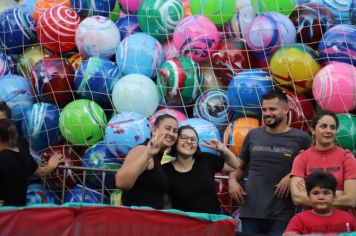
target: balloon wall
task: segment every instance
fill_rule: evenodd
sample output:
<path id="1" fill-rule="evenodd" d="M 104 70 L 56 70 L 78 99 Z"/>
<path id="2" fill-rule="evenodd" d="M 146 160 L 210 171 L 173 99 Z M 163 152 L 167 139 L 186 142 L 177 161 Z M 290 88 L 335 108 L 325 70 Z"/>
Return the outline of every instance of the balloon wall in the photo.
<path id="1" fill-rule="evenodd" d="M 159 114 L 169 113 L 185 124 L 191 124 L 198 128 L 204 138 L 215 137 L 223 141 L 237 155 L 247 131 L 261 125 L 261 104 L 263 95 L 277 88 L 284 90 L 288 95 L 290 110 L 288 122 L 293 127 L 309 131 L 309 122 L 314 112 L 323 108 L 338 112 L 342 124 L 338 133 L 337 144 L 356 152 L 355 137 L 356 128 L 345 128 L 355 123 L 356 97 L 356 0 L 270 0 L 91 0 L 0 0 L 0 101 L 5 101 L 10 108 L 21 132 L 29 141 L 31 152 L 35 157 L 40 157 L 57 147 L 63 147 L 76 153 L 76 166 L 107 168 L 118 168 L 129 151 L 150 137 L 150 126 Z M 104 181 L 107 199 L 113 194 L 114 180 L 112 175 L 103 180 L 101 173 L 90 172 L 87 178 L 88 187 L 100 192 L 100 181 Z M 84 173 L 70 172 L 71 180 L 65 185 L 68 191 L 76 184 L 83 184 L 75 177 Z M 89 193 L 97 201 L 99 197 L 89 189 Z M 76 194 L 87 189 L 77 187 Z M 67 152 L 69 166 L 73 159 Z"/>

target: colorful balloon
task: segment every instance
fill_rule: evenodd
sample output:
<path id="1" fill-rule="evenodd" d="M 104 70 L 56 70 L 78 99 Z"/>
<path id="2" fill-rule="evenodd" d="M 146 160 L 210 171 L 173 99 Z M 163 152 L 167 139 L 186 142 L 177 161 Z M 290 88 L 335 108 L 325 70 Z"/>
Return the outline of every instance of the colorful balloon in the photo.
<path id="1" fill-rule="evenodd" d="M 276 12 L 284 14 L 284 15 L 288 16 L 290 13 L 294 8 L 296 4 L 296 1 L 292 0 L 251 0 L 251 3 L 256 13 L 261 14 L 261 13 L 270 12 Z"/>
<path id="2" fill-rule="evenodd" d="M 200 88 L 202 84 L 203 80 L 201 70 L 199 64 L 195 62 L 191 59 L 186 57 L 181 56 L 167 61 L 162 65 L 157 77 L 157 84 L 158 90 L 164 100 L 164 103 L 175 106 L 186 105 L 190 104 L 199 96 Z"/>
<path id="3" fill-rule="evenodd" d="M 140 114 L 146 117 L 151 116 L 156 110 L 159 104 L 159 95 L 156 84 L 149 78 L 147 76 L 139 74 L 131 74 L 123 77 L 116 83 L 112 91 L 112 96 L 113 104 L 115 108 L 118 112 L 135 112 Z"/>
<path id="4" fill-rule="evenodd" d="M 84 167 L 104 169 L 108 169 L 113 170 L 113 169 L 118 170 L 121 165 L 121 160 L 120 160 L 110 152 L 106 145 L 104 141 L 101 141 L 87 149 L 83 156 L 83 165 Z M 105 187 L 105 189 L 115 189 L 115 172 L 105 172 L 105 180 L 103 183 L 103 176 L 102 172 L 98 171 L 99 172 L 93 171 L 88 171 L 86 177 L 87 182 L 89 186 L 95 189 L 101 189 L 103 184 Z"/>
<path id="5" fill-rule="evenodd" d="M 182 0 L 143 0 L 139 7 L 137 15 L 138 24 L 143 31 L 159 40 L 166 40 L 170 38 L 179 20 L 184 17 L 183 7 L 181 1 Z"/>
<path id="6" fill-rule="evenodd" d="M 319 54 L 320 60 L 324 65 L 332 61 L 348 63 L 352 65 L 356 66 L 356 47 L 355 40 L 356 30 L 356 26 L 348 25 L 338 25 L 329 29 L 323 36 L 323 40 L 319 44 L 318 50 Z"/>
<path id="7" fill-rule="evenodd" d="M 16 121 L 21 121 L 24 117 L 23 111 L 27 106 L 31 106 L 34 102 L 34 98 L 30 82 L 25 78 L 21 76 L 9 74 L 4 76 L 0 77 L 0 101 L 4 101 L 8 105 L 11 110 L 12 115 L 12 119 Z"/>
<path id="8" fill-rule="evenodd" d="M 234 111 L 238 117 L 242 117 L 246 116 L 259 118 L 261 116 L 262 112 L 261 108 L 262 104 L 262 96 L 267 93 L 273 90 L 272 80 L 268 73 L 261 70 L 246 70 L 237 74 L 230 82 L 227 91 L 227 93 L 230 109 Z"/>
<path id="9" fill-rule="evenodd" d="M 356 151 L 356 117 L 350 114 L 337 114 L 337 115 L 339 122 L 339 126 L 337 130 L 336 136 L 336 140 L 335 141 L 337 145 L 345 149 L 347 149 L 351 151 Z"/>
<path id="10" fill-rule="evenodd" d="M 32 16 L 23 12 L 20 8 L 10 8 L 1 13 L 0 14 L 0 47 L 8 53 L 18 54 L 22 53 L 23 49 L 37 41 L 36 29 L 35 26 L 35 22 Z"/>
<path id="11" fill-rule="evenodd" d="M 83 20 L 79 25 L 76 32 L 75 39 L 76 45 L 79 51 L 83 56 L 87 58 L 92 56 L 96 56 L 108 58 L 114 55 L 116 49 L 120 42 L 120 36 L 119 31 L 117 27 L 114 22 L 107 18 L 102 16 L 92 16 Z"/>
<path id="12" fill-rule="evenodd" d="M 70 8 L 63 6 L 56 6 L 48 9 L 43 12 L 37 23 L 37 33 L 40 43 L 50 50 L 56 52 L 65 52 L 73 50 L 76 48 L 75 39 L 76 30 L 80 22 L 80 18 L 78 14 Z"/>
<path id="13" fill-rule="evenodd" d="M 274 80 L 280 88 L 285 89 L 289 89 L 296 92 L 300 94 L 304 94 L 310 91 L 312 86 L 313 80 L 317 72 L 320 70 L 321 66 L 317 56 L 311 48 L 306 45 L 300 44 L 293 44 L 295 45 L 286 46 L 281 48 L 274 53 L 270 61 L 270 68 L 271 74 Z"/>
<path id="14" fill-rule="evenodd" d="M 204 119 L 214 124 L 219 128 L 224 127 L 229 123 L 233 116 L 233 112 L 229 108 L 228 99 L 227 94 L 225 90 L 208 90 L 200 95 L 197 99 L 194 105 L 193 112 L 193 116 L 195 117 Z"/>
<path id="15" fill-rule="evenodd" d="M 103 110 L 99 105 L 92 101 L 84 99 L 80 99 L 71 102 L 64 107 L 60 115 L 59 126 L 62 135 L 66 140 L 75 145 L 89 145 L 97 143 L 102 138 L 104 126 L 106 125 L 107 119 L 105 114 Z"/>
<path id="16" fill-rule="evenodd" d="M 230 20 L 235 13 L 236 9 L 236 5 L 237 1 L 235 0 L 190 0 L 190 5 L 191 13 L 194 15 L 202 15 L 210 19 L 213 23 L 217 25 L 221 25 L 225 23 Z"/>
<path id="17" fill-rule="evenodd" d="M 247 44 L 258 56 L 263 58 L 271 54 L 278 49 L 281 45 L 287 45 L 295 43 L 296 39 L 296 30 L 293 24 L 289 18 L 279 13 L 264 13 L 253 20 L 248 27 L 246 34 L 246 40 Z"/>
<path id="18" fill-rule="evenodd" d="M 147 76 L 151 78 L 155 77 L 157 69 L 161 66 L 164 61 L 164 56 L 163 49 L 161 45 L 158 40 L 151 36 L 147 34 L 143 33 L 136 33 L 128 36 L 122 40 L 116 50 L 116 61 L 123 75 L 134 74 L 142 74 Z"/>
<path id="19" fill-rule="evenodd" d="M 75 73 L 74 84 L 78 95 L 82 98 L 90 99 L 94 101 L 100 105 L 105 108 L 111 106 L 111 94 L 113 89 L 115 85 L 118 81 L 120 76 L 119 71 L 117 65 L 109 60 L 104 58 L 95 57 L 90 57 L 88 60 L 84 60 L 80 65 Z"/>
<path id="20" fill-rule="evenodd" d="M 195 15 L 197 16 L 190 16 L 186 17 L 179 21 L 174 31 L 173 36 L 173 40 L 175 47 L 179 50 L 180 54 L 189 57 L 191 57 L 194 61 L 199 62 L 208 59 L 211 52 L 215 50 L 219 42 L 219 36 L 218 31 L 215 25 L 207 18 L 203 16 Z"/>
<path id="21" fill-rule="evenodd" d="M 65 59 L 58 57 L 47 57 L 40 60 L 34 65 L 29 77 L 33 88 L 34 92 L 40 101 L 44 102 L 53 103 L 61 107 L 65 105 L 74 99 L 74 92 L 72 91 L 74 87 L 74 69 L 70 63 Z"/>
<path id="22" fill-rule="evenodd" d="M 344 63 L 340 62 L 332 62 L 321 69 L 316 75 L 314 79 L 312 91 L 315 99 L 319 106 L 325 109 L 338 113 L 344 113 L 353 110 L 356 106 L 356 84 L 355 67 L 349 64 Z"/>
<path id="23" fill-rule="evenodd" d="M 16 72 L 16 67 L 14 61 L 11 56 L 8 55 L 0 51 L 0 77 L 9 74 L 15 74 Z"/>
<path id="24" fill-rule="evenodd" d="M 151 133 L 148 120 L 145 117 L 138 113 L 132 112 L 122 112 L 113 117 L 108 123 L 107 127 L 105 131 L 105 142 L 112 154 L 121 159 L 125 158 L 127 154 L 132 148 L 145 142 L 145 140 L 150 138 Z"/>
<path id="25" fill-rule="evenodd" d="M 74 169 L 70 169 L 66 170 L 62 169 L 57 170 L 52 172 L 46 177 L 47 189 L 51 190 L 56 192 L 62 190 L 65 180 L 65 188 L 67 189 L 73 187 L 76 183 L 80 183 L 82 180 L 82 174 L 80 170 Z M 47 148 L 41 155 L 41 161 L 47 163 L 48 161 L 53 155 L 58 154 L 64 156 L 64 164 L 61 164 L 65 167 L 78 167 L 82 166 L 81 155 L 70 146 L 68 145 L 58 145 L 60 146 L 55 146 Z M 65 176 L 64 171 L 67 171 Z"/>
<path id="26" fill-rule="evenodd" d="M 119 30 L 121 40 L 128 36 L 129 35 L 134 34 L 132 33 L 142 32 L 142 31 L 139 26 L 137 19 L 137 16 L 133 15 L 125 15 L 127 16 L 123 16 L 117 21 L 115 23 Z"/>
<path id="27" fill-rule="evenodd" d="M 225 130 L 223 138 L 223 143 L 237 156 L 238 156 L 243 144 L 244 139 L 247 134 L 250 130 L 258 127 L 259 125 L 259 120 L 255 118 L 247 117 L 243 117 L 239 118 L 233 122 L 229 123 Z"/>
<path id="28" fill-rule="evenodd" d="M 228 40 L 220 41 L 216 51 L 211 54 L 211 59 L 214 72 L 219 81 L 220 81 L 226 86 L 227 86 L 236 73 L 240 72 L 246 69 L 251 69 L 255 67 L 257 63 L 257 58 L 251 53 L 249 51 L 244 41 L 240 39 L 236 39 L 232 40 Z"/>
<path id="29" fill-rule="evenodd" d="M 31 106 L 24 108 L 24 113 L 25 119 L 21 123 L 21 129 L 24 136 L 28 138 L 30 145 L 31 150 L 35 152 L 40 152 L 49 147 L 50 146 L 54 145 L 58 142 L 60 133 L 58 128 L 59 118 L 60 114 L 59 109 L 56 105 L 48 103 L 36 103 Z"/>

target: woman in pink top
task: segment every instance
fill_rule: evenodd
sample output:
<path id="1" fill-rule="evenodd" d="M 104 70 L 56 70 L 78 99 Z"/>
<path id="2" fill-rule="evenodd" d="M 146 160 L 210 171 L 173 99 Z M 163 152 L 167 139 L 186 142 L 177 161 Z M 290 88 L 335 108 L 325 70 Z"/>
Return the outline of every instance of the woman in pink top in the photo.
<path id="1" fill-rule="evenodd" d="M 338 119 L 335 113 L 326 110 L 322 110 L 317 113 L 314 116 L 311 123 L 311 131 L 314 138 L 314 146 L 300 153 L 294 160 L 291 175 L 291 193 L 293 201 L 297 205 L 306 206 L 310 206 L 310 202 L 306 192 L 304 178 L 311 173 L 315 171 L 322 171 L 330 173 L 334 175 L 337 181 L 337 185 L 336 198 L 333 205 L 338 208 L 353 209 L 356 205 L 356 160 L 352 153 L 335 145 L 334 142 L 338 125 Z"/>

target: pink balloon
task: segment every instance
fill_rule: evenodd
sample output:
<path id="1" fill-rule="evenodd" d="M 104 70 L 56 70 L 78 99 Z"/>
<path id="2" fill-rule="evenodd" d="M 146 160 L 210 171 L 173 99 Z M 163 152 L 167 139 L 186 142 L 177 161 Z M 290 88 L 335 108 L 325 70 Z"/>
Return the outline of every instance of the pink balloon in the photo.
<path id="1" fill-rule="evenodd" d="M 175 46 L 178 50 L 180 54 L 192 58 L 194 61 L 199 62 L 209 58 L 210 53 L 211 53 L 216 49 L 219 42 L 219 34 L 216 26 L 206 17 L 199 15 L 195 15 L 186 17 L 179 21 L 174 31 L 173 36 L 173 41 Z"/>
<path id="2" fill-rule="evenodd" d="M 127 12 L 127 11 L 131 13 L 136 13 L 138 11 L 140 3 L 141 3 L 141 0 L 119 0 L 120 5 L 121 5 L 123 10 Z"/>
<path id="3" fill-rule="evenodd" d="M 312 91 L 315 99 L 319 106 L 325 109 L 338 113 L 342 113 L 347 112 L 353 110 L 356 106 L 356 68 L 352 65 L 340 62 L 332 62 L 321 69 L 316 75 L 314 79 Z"/>
<path id="4" fill-rule="evenodd" d="M 180 122 L 187 119 L 187 115 L 182 112 L 178 110 L 174 109 L 167 108 L 163 108 L 155 112 L 149 119 L 150 127 L 153 127 L 153 125 L 158 116 L 165 114 L 168 114 L 173 116 L 174 117 Z"/>

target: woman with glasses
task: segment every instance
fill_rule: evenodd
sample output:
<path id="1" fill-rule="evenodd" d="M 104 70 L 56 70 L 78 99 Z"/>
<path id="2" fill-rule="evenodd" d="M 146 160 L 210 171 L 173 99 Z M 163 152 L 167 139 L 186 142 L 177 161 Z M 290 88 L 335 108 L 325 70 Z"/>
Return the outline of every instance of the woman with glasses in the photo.
<path id="1" fill-rule="evenodd" d="M 207 153 L 201 153 L 198 144 L 198 134 L 192 126 L 183 126 L 178 129 L 178 139 L 176 145 L 173 146 L 169 154 L 177 159 L 162 166 L 168 178 L 170 186 L 169 193 L 171 197 L 172 208 L 185 211 L 218 214 L 221 212 L 216 190 L 214 177 L 216 172 L 225 171 L 232 171 L 238 167 L 238 162 L 236 156 L 223 144 L 217 140 L 204 140 L 205 146 L 211 148 L 220 152 L 222 157 Z"/>
<path id="2" fill-rule="evenodd" d="M 152 128 L 152 138 L 141 145 L 137 146 L 131 150 L 126 157 L 122 166 L 116 174 L 116 186 L 123 190 L 122 197 L 122 204 L 125 206 L 148 206 L 157 209 L 164 209 L 164 198 L 168 191 L 169 185 L 168 181 L 161 167 L 161 160 L 165 150 L 173 146 L 176 142 L 178 134 L 178 120 L 169 114 L 165 114 L 157 117 Z"/>

